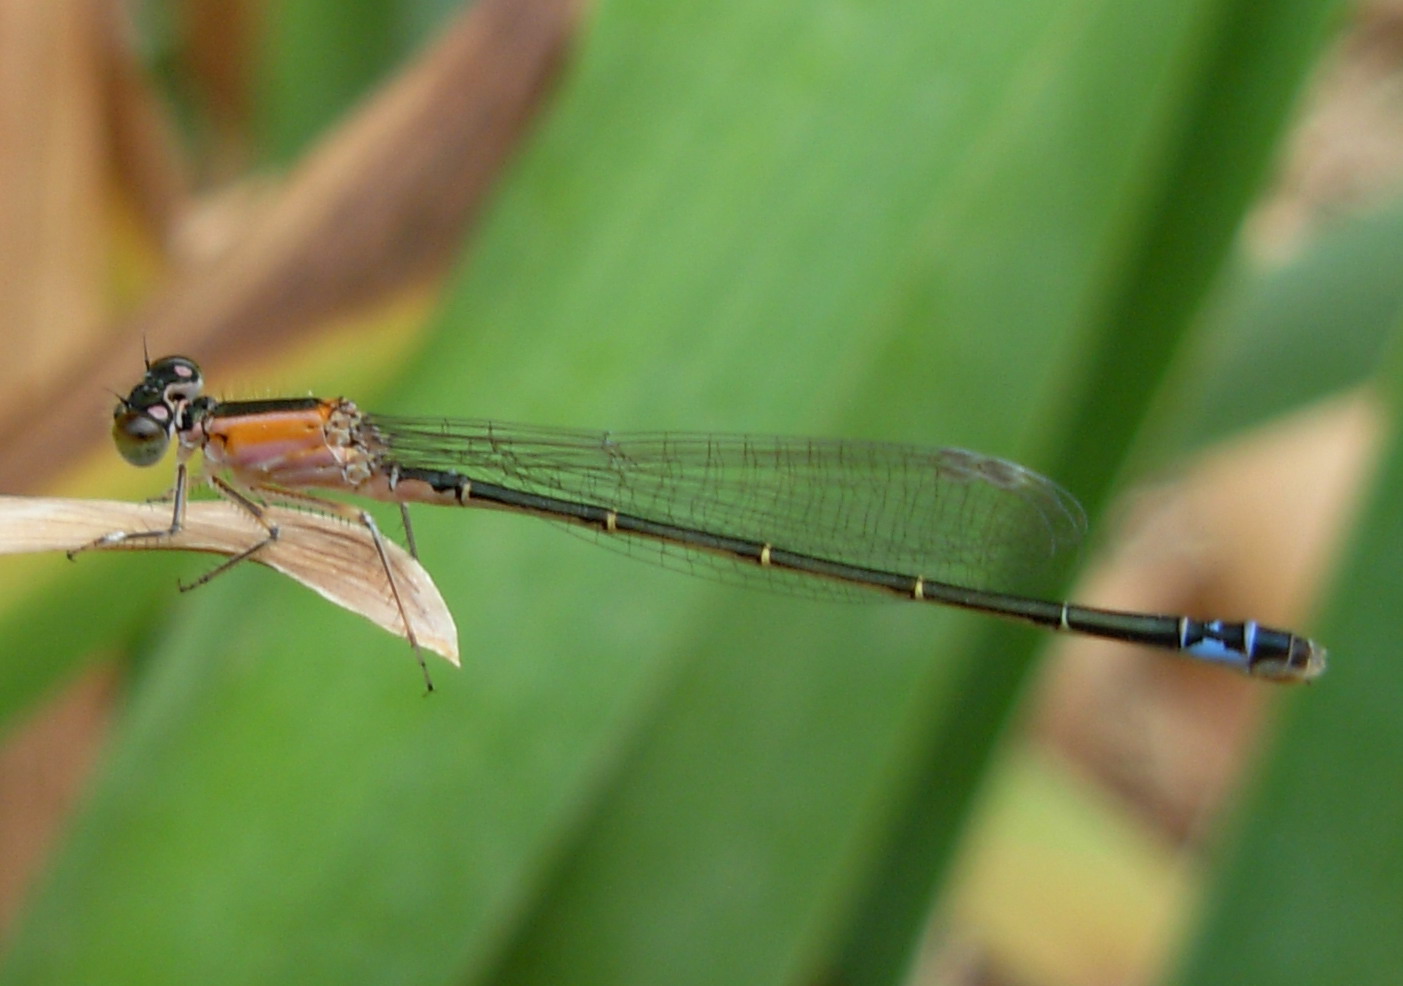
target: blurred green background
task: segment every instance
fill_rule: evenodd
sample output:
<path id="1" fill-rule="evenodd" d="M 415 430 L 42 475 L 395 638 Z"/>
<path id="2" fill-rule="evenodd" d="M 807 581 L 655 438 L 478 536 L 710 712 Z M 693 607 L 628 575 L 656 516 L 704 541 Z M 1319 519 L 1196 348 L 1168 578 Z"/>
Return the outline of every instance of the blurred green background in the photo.
<path id="1" fill-rule="evenodd" d="M 1403 749 L 1403 672 L 1392 671 L 1401 458 L 1392 454 L 1347 546 L 1324 617 L 1298 616 L 1335 656 L 1318 687 L 1277 695 L 1244 792 L 1202 852 L 1185 857 L 1051 758 L 1001 737 L 1024 696 L 1038 634 L 922 607 L 837 605 L 747 592 L 654 570 L 522 518 L 421 509 L 414 518 L 422 555 L 459 620 L 464 668 L 435 667 L 439 693 L 426 700 L 404 644 L 251 565 L 183 597 L 171 577 L 200 571 L 200 559 L 85 558 L 55 586 L 3 610 L 0 713 L 17 725 L 80 666 L 101 659 L 123 667 L 121 698 L 97 768 L 6 940 L 0 982 L 867 983 L 980 981 L 948 959 L 966 941 L 1021 982 L 1069 982 L 1108 949 L 1111 973 L 1203 983 L 1388 982 L 1403 916 L 1403 798 L 1388 780 Z M 1265 273 L 1240 246 L 1243 217 L 1267 184 L 1298 99 L 1345 12 L 1334 2 L 1024 0 L 1012 4 L 602 1 L 590 10 L 558 87 L 496 190 L 426 331 L 409 335 L 392 374 L 367 355 L 355 381 L 306 381 L 336 391 L 373 378 L 376 405 L 392 411 L 606 427 L 807 433 L 965 446 L 1024 461 L 1075 491 L 1095 518 L 1117 482 L 1349 388 L 1371 384 L 1380 416 L 1397 415 L 1400 210 L 1343 221 L 1284 267 Z M 252 132 L 261 167 L 287 166 L 442 28 L 451 3 L 298 0 L 268 7 L 252 44 Z M 1061 927 L 1065 965 L 1006 953 L 967 920 L 969 859 L 991 845 L 1018 861 L 1004 907 L 1026 928 Z M 183 98 L 176 8 L 142 7 L 142 41 L 197 158 L 210 145 L 195 102 Z M 942 932 L 921 952 L 933 912 Z"/>

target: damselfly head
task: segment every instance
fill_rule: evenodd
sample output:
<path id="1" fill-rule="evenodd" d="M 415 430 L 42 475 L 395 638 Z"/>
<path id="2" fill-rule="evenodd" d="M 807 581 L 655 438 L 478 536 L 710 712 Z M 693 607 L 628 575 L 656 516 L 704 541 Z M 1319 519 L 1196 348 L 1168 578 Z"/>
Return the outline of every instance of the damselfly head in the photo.
<path id="1" fill-rule="evenodd" d="M 126 398 L 121 399 L 114 411 L 113 438 L 120 454 L 132 465 L 149 466 L 161 460 L 189 404 L 199 396 L 203 386 L 202 375 L 193 360 L 179 356 L 168 356 L 150 363 L 142 380 Z"/>

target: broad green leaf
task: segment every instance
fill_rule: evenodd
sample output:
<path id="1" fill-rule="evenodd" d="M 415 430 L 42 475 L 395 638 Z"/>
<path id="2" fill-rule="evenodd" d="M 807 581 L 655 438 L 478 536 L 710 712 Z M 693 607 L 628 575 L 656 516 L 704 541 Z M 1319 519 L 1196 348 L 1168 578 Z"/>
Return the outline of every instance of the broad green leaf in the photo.
<path id="1" fill-rule="evenodd" d="M 1376 383 L 1385 398 L 1393 441 L 1320 634 L 1331 643 L 1331 671 L 1318 687 L 1296 697 L 1279 725 L 1275 758 L 1245 804 L 1199 920 L 1199 937 L 1178 974 L 1183 983 L 1282 984 L 1332 982 L 1388 982 L 1397 977 L 1398 959 L 1394 933 L 1403 923 L 1403 844 L 1397 835 L 1403 820 L 1403 795 L 1391 780 L 1403 750 L 1403 731 L 1396 704 L 1403 699 L 1403 674 L 1396 659 L 1397 614 L 1403 597 L 1396 576 L 1403 540 L 1398 504 L 1403 496 L 1403 400 L 1403 363 L 1397 331 Z"/>
<path id="2" fill-rule="evenodd" d="M 459 618 L 464 666 L 425 701 L 407 649 L 258 570 L 238 570 L 178 604 L 152 644 L 100 777 L 20 926 L 0 982 L 799 982 L 836 968 L 856 981 L 894 982 L 927 910 L 1035 638 L 1027 632 L 974 635 L 975 622 L 919 606 L 850 606 L 745 593 L 637 565 L 525 518 L 425 509 L 414 518 L 422 555 Z M 548 122 L 529 144 L 472 245 L 429 350 L 384 407 L 402 413 L 491 416 L 584 426 L 820 433 L 968 446 L 1033 462 L 1100 502 L 1254 191 L 1333 3 L 1299 0 L 1269 9 L 1224 2 L 1116 4 L 1030 0 L 1011 11 L 949 2 L 660 4 L 623 0 L 599 6 Z"/>
<path id="3" fill-rule="evenodd" d="M 426 3 L 397 0 L 286 0 L 267 6 L 260 25 L 266 36 L 263 61 L 258 67 L 258 115 L 264 154 L 272 161 L 285 165 L 296 159 L 320 133 L 331 126 L 423 39 L 415 22 L 425 17 Z"/>
<path id="4" fill-rule="evenodd" d="M 1403 305 L 1403 287 L 1397 275 L 1397 257 L 1403 254 L 1403 203 L 1328 228 L 1298 259 L 1263 274 L 1239 265 L 1217 297 L 1207 320 L 1200 370 L 1184 387 L 1190 411 L 1174 424 L 1197 443 L 1217 439 L 1279 413 L 1370 379 Z"/>

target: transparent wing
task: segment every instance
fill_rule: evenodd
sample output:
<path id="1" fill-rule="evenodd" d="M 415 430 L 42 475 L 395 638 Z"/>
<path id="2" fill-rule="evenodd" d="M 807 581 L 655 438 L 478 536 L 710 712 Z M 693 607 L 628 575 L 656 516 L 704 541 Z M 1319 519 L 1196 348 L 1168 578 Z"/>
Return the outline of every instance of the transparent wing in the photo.
<path id="1" fill-rule="evenodd" d="M 527 426 L 482 420 L 447 421 L 371 415 L 366 418 L 368 442 L 387 463 L 456 472 L 474 480 L 600 506 L 663 523 L 762 542 L 822 558 L 980 588 L 1010 591 L 1047 576 L 1081 539 L 1086 516 L 1074 498 L 1055 483 L 1015 463 L 958 449 L 810 438 L 682 433 L 621 433 Z M 690 570 L 701 557 L 716 568 L 714 557 L 680 547 L 652 545 L 636 554 Z M 601 535 L 599 542 L 628 547 L 628 539 Z M 735 566 L 753 574 L 756 566 Z M 727 578 L 730 564 L 718 569 Z"/>

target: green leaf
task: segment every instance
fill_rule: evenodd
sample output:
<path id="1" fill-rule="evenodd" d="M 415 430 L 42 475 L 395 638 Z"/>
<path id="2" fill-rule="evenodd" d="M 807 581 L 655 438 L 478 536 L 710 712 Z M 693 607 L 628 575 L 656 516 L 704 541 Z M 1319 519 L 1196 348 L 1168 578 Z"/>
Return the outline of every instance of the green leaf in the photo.
<path id="1" fill-rule="evenodd" d="M 1394 931 L 1403 924 L 1403 844 L 1397 835 L 1403 818 L 1403 793 L 1390 781 L 1403 754 L 1403 723 L 1396 711 L 1403 698 L 1403 671 L 1395 659 L 1398 611 L 1403 599 L 1396 576 L 1398 558 L 1403 554 L 1403 522 L 1397 509 L 1403 490 L 1403 347 L 1395 330 L 1391 353 L 1378 376 L 1393 440 L 1320 635 L 1331 643 L 1331 670 L 1320 686 L 1296 697 L 1280 724 L 1274 758 L 1244 807 L 1200 918 L 1200 936 L 1178 972 L 1183 983 L 1281 984 L 1333 982 L 1387 982 L 1398 975 Z"/>
<path id="2" fill-rule="evenodd" d="M 1195 395 L 1176 427 L 1199 443 L 1214 441 L 1280 413 L 1371 379 L 1403 304 L 1403 285 L 1397 275 L 1397 258 L 1403 254 L 1403 202 L 1342 223 L 1324 231 L 1298 259 L 1263 274 L 1255 270 L 1235 269 L 1210 311 L 1204 334 L 1204 354 L 1194 378 L 1186 386 Z"/>
<path id="3" fill-rule="evenodd" d="M 296 159 L 321 132 L 334 124 L 418 43 L 423 29 L 413 23 L 443 16 L 426 0 L 288 0 L 267 6 L 264 12 L 266 36 L 258 68 L 258 126 L 265 156 L 284 166 Z"/>
<path id="4" fill-rule="evenodd" d="M 422 510 L 415 519 L 421 553 L 459 615 L 465 665 L 423 700 L 411 656 L 397 642 L 249 567 L 179 602 L 136 684 L 104 769 L 14 939 L 1 982 L 791 982 L 835 969 L 857 981 L 893 982 L 907 957 L 1025 669 L 1032 632 L 973 633 L 974 621 L 922 607 L 846 606 L 745 594 L 630 563 L 521 517 Z M 1017 10 L 946 2 L 660 4 L 622 1 L 599 8 L 550 119 L 522 155 L 472 248 L 428 353 L 386 406 L 394 412 L 490 416 L 603 427 L 811 432 L 967 446 L 1032 461 L 1099 503 L 1234 232 L 1333 4 L 1298 0 L 1267 11 L 1227 2 L 1108 4 L 1031 0 Z"/>

